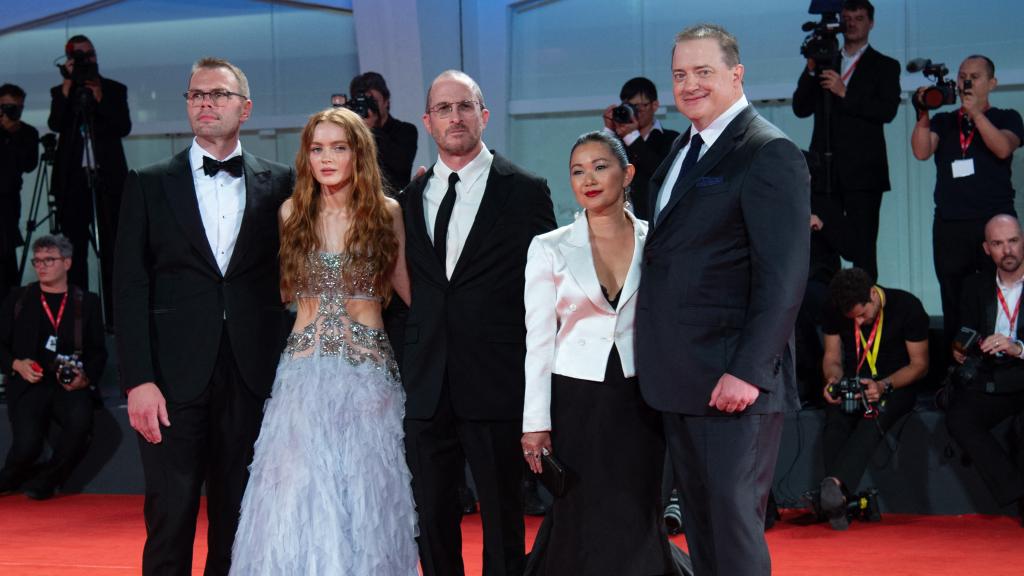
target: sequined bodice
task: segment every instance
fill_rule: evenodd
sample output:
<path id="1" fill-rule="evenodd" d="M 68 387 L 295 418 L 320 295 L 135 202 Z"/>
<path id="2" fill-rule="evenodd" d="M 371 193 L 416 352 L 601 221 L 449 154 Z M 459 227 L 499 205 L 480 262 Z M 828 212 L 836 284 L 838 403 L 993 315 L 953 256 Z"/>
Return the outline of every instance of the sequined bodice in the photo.
<path id="1" fill-rule="evenodd" d="M 314 320 L 302 329 L 289 335 L 285 353 L 293 357 L 311 356 L 317 354 L 323 357 L 339 357 L 354 365 L 369 362 L 397 379 L 398 373 L 391 346 L 383 330 L 367 326 L 354 320 L 345 305 L 348 300 L 369 300 L 382 301 L 374 282 L 376 274 L 372 264 L 353 260 L 345 253 L 315 253 L 308 256 L 306 277 L 299 283 L 296 295 L 300 299 L 317 298 L 317 310 Z"/>

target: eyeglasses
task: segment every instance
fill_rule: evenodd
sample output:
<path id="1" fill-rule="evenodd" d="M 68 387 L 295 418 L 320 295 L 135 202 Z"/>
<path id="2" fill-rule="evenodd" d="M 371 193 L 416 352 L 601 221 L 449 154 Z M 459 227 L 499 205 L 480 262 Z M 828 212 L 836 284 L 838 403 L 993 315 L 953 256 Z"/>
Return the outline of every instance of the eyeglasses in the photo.
<path id="1" fill-rule="evenodd" d="M 465 100 L 456 103 L 442 102 L 436 104 L 428 109 L 428 112 L 434 114 L 439 118 L 443 119 L 448 117 L 452 114 L 453 110 L 457 110 L 459 116 L 467 116 L 475 112 L 478 104 L 477 100 Z"/>
<path id="2" fill-rule="evenodd" d="M 213 105 L 218 107 L 223 106 L 227 103 L 227 99 L 231 96 L 237 96 L 243 99 L 248 99 L 248 97 L 242 94 L 223 90 L 215 90 L 207 92 L 196 90 L 184 92 L 183 96 L 190 105 L 195 106 L 201 105 L 204 99 L 208 97 Z"/>
<path id="3" fill-rule="evenodd" d="M 46 257 L 44 258 L 31 258 L 31 264 L 35 267 L 48 267 L 59 261 L 62 261 L 66 258 L 62 257 Z"/>

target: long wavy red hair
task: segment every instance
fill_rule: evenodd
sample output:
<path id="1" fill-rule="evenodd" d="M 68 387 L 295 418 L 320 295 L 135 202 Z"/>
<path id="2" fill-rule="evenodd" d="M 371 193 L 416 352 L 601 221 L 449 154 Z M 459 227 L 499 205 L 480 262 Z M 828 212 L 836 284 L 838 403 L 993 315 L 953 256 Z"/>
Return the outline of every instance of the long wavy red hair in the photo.
<path id="1" fill-rule="evenodd" d="M 372 134 L 359 115 L 345 108 L 329 108 L 311 116 L 301 135 L 300 147 L 296 157 L 296 186 L 291 196 L 292 212 L 282 225 L 280 245 L 281 287 L 285 294 L 292 294 L 305 275 L 307 256 L 325 245 L 320 236 L 318 222 L 322 187 L 314 178 L 309 159 L 309 154 L 315 128 L 319 123 L 328 122 L 338 125 L 345 131 L 353 154 L 352 183 L 349 208 L 351 221 L 344 243 L 346 252 L 355 260 L 369 263 L 378 272 L 374 282 L 381 295 L 390 295 L 389 276 L 398 253 L 398 243 L 393 227 L 393 219 L 387 209 L 381 174 L 377 162 L 377 148 Z"/>

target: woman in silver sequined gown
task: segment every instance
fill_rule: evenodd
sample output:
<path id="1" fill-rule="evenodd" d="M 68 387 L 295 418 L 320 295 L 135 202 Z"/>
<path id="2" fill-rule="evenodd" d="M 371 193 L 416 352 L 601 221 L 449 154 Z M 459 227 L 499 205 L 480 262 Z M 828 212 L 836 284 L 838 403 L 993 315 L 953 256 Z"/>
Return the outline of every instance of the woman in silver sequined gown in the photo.
<path id="1" fill-rule="evenodd" d="M 413 576 L 417 575 L 416 518 L 403 446 L 404 394 L 380 314 L 385 297 L 393 288 L 407 302 L 410 295 L 404 261 L 401 215 L 396 202 L 383 195 L 373 137 L 359 116 L 341 107 L 314 114 L 305 128 L 296 162 L 296 190 L 281 208 L 282 293 L 297 303 L 297 320 L 278 368 L 271 399 L 267 402 L 233 550 L 232 575 L 380 575 Z"/>

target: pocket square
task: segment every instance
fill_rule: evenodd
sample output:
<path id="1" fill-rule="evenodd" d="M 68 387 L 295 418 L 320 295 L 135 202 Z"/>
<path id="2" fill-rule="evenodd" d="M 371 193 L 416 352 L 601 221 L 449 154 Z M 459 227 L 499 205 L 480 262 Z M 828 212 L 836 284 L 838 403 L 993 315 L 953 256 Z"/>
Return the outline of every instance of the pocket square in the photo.
<path id="1" fill-rule="evenodd" d="M 697 187 L 707 187 L 716 185 L 724 183 L 724 178 L 721 176 L 704 176 L 699 178 L 698 178 L 694 185 Z"/>

